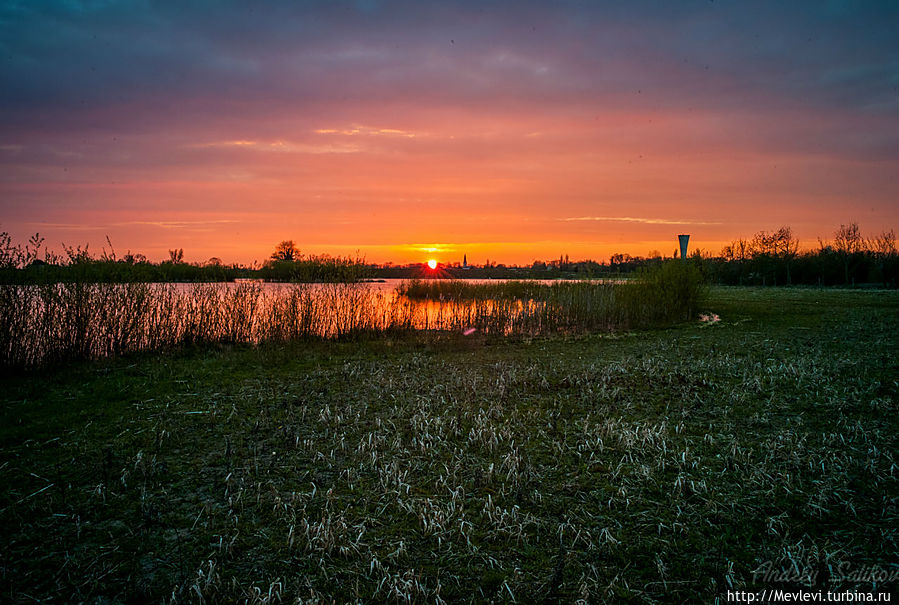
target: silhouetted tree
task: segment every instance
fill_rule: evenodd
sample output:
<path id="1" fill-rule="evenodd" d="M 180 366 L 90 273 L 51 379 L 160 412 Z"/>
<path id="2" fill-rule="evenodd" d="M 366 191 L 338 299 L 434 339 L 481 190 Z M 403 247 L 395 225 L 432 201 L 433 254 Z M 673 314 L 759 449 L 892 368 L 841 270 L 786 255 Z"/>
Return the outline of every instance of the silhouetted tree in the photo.
<path id="1" fill-rule="evenodd" d="M 894 230 L 890 229 L 889 231 L 885 231 L 871 239 L 868 243 L 868 247 L 874 256 L 875 261 L 883 286 L 887 287 L 891 281 L 895 279 L 895 269 L 899 255 L 896 245 L 896 236 Z"/>
<path id="2" fill-rule="evenodd" d="M 787 284 L 791 284 L 791 266 L 793 259 L 797 256 L 800 243 L 798 239 L 794 237 L 790 226 L 783 226 L 772 235 L 774 247 L 773 251 L 776 258 L 785 269 Z"/>
<path id="3" fill-rule="evenodd" d="M 754 268 L 761 277 L 763 286 L 767 284 L 767 280 L 769 275 L 773 278 L 772 281 L 776 286 L 776 265 L 775 260 L 776 256 L 775 252 L 776 248 L 774 234 L 763 231 L 759 231 L 753 237 L 749 245 Z"/>
<path id="4" fill-rule="evenodd" d="M 741 238 L 736 240 L 732 241 L 730 245 L 724 247 L 721 254 L 722 258 L 730 265 L 736 265 L 737 269 L 737 280 L 740 285 L 743 285 L 746 263 L 750 256 L 750 245 L 748 241 Z"/>
<path id="5" fill-rule="evenodd" d="M 778 273 L 782 270 L 788 284 L 792 282 L 791 267 L 793 259 L 797 256 L 799 248 L 799 240 L 793 236 L 791 228 L 787 226 L 783 226 L 774 232 L 759 231 L 753 238 L 749 244 L 749 249 L 755 265 L 762 276 L 763 284 L 766 283 L 766 278 L 769 274 L 776 286 Z M 735 250 L 731 250 L 731 254 L 736 254 Z"/>
<path id="6" fill-rule="evenodd" d="M 864 250 L 864 241 L 862 237 L 857 223 L 853 222 L 847 225 L 841 225 L 839 229 L 835 232 L 834 249 L 843 261 L 845 284 L 849 284 L 850 280 L 850 264 L 858 254 Z"/>
<path id="7" fill-rule="evenodd" d="M 300 251 L 296 247 L 292 240 L 286 240 L 279 243 L 276 247 L 274 252 L 271 256 L 271 259 L 277 261 L 283 261 L 292 262 L 300 259 Z"/>

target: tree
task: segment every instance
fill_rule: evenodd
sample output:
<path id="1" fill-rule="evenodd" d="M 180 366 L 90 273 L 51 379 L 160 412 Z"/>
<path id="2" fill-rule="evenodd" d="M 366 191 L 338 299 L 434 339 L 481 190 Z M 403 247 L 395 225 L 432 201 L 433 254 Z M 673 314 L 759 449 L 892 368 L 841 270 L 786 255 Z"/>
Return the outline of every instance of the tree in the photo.
<path id="1" fill-rule="evenodd" d="M 847 225 L 841 224 L 840 228 L 835 232 L 834 248 L 843 261 L 845 284 L 849 285 L 850 277 L 850 262 L 854 256 L 863 251 L 864 246 L 864 242 L 857 223 L 853 222 Z"/>
<path id="2" fill-rule="evenodd" d="M 767 276 L 769 273 L 773 274 L 775 286 L 776 284 L 776 247 L 775 234 L 764 231 L 760 231 L 753 236 L 749 244 L 750 253 L 754 264 L 758 269 L 762 277 L 762 284 L 766 286 L 767 280 Z"/>
<path id="3" fill-rule="evenodd" d="M 169 261 L 173 264 L 179 264 L 183 262 L 183 248 L 172 250 L 171 248 L 168 252 L 170 257 Z"/>
<path id="4" fill-rule="evenodd" d="M 890 229 L 889 231 L 885 231 L 871 239 L 868 243 L 869 250 L 873 253 L 883 286 L 887 287 L 891 279 L 895 277 L 895 270 L 897 258 L 896 236 L 894 230 Z"/>
<path id="5" fill-rule="evenodd" d="M 787 226 L 783 226 L 772 235 L 774 246 L 774 255 L 786 269 L 787 284 L 791 284 L 791 263 L 798 253 L 799 247 L 799 240 L 793 236 L 791 228 Z"/>
<path id="6" fill-rule="evenodd" d="M 274 252 L 271 256 L 271 260 L 293 262 L 299 260 L 301 257 L 300 251 L 296 247 L 292 240 L 286 240 L 279 243 L 276 247 Z"/>
<path id="7" fill-rule="evenodd" d="M 739 269 L 738 276 L 738 283 L 742 286 L 744 277 L 746 260 L 749 258 L 751 246 L 747 240 L 741 238 L 731 242 L 731 244 L 725 247 L 722 251 L 721 255 L 730 263 L 735 263 Z"/>
<path id="8" fill-rule="evenodd" d="M 846 254 L 854 254 L 862 251 L 863 247 L 863 241 L 858 224 L 854 222 L 847 225 L 841 224 L 840 228 L 835 232 L 835 237 L 834 246 L 837 251 Z"/>
<path id="9" fill-rule="evenodd" d="M 886 258 L 897 255 L 896 238 L 894 230 L 890 229 L 889 231 L 885 231 L 871 239 L 868 245 L 871 251 L 877 256 Z"/>
<path id="10" fill-rule="evenodd" d="M 763 273 L 771 272 L 776 286 L 778 271 L 781 267 L 785 270 L 787 284 L 791 282 L 791 262 L 797 256 L 799 247 L 799 240 L 793 236 L 791 228 L 787 226 L 782 226 L 776 231 L 769 233 L 765 231 L 759 231 L 748 245 L 753 259 L 761 266 Z M 733 255 L 742 254 L 742 250 L 738 251 L 734 243 L 730 251 Z"/>

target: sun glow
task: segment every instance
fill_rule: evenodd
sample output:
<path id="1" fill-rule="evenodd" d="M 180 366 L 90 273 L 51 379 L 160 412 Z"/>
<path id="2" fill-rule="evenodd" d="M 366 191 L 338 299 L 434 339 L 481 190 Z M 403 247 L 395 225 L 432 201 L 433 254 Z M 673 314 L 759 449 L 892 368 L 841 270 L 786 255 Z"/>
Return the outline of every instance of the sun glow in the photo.
<path id="1" fill-rule="evenodd" d="M 427 263 L 428 267 L 432 270 L 436 269 L 437 265 L 437 261 L 435 259 L 431 259 L 427 261 Z"/>

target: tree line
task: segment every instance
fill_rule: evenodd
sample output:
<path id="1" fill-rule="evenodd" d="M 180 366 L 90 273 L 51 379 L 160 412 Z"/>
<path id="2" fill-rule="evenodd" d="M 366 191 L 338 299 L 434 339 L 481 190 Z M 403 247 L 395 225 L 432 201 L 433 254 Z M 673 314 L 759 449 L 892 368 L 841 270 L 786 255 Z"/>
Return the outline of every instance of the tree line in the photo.
<path id="1" fill-rule="evenodd" d="M 239 279 L 259 279 L 282 282 L 353 282 L 364 278 L 371 272 L 360 258 L 301 254 L 292 241 L 281 242 L 266 262 L 249 267 L 236 264 L 225 264 L 216 256 L 203 263 L 185 263 L 183 248 L 168 250 L 169 259 L 154 263 L 141 254 L 118 255 L 107 237 L 108 249 L 104 247 L 99 254 L 92 253 L 87 246 L 62 246 L 63 253 L 56 253 L 44 246 L 44 238 L 35 233 L 24 245 L 15 243 L 9 233 L 3 231 L 0 235 L 0 283 L 15 284 L 73 282 L 117 283 L 140 282 L 221 282 Z"/>
<path id="2" fill-rule="evenodd" d="M 368 278 L 411 277 L 431 277 L 430 273 L 409 268 L 381 267 L 367 264 L 361 257 L 303 254 L 292 240 L 281 241 L 267 260 L 249 267 L 236 264 L 226 264 L 214 257 L 203 263 L 185 263 L 183 249 L 169 250 L 169 258 L 155 264 L 142 255 L 129 253 L 118 256 L 111 244 L 95 256 L 85 247 L 63 246 L 63 254 L 57 254 L 46 248 L 42 237 L 37 233 L 24 244 L 16 244 L 7 232 L 0 234 L 0 283 L 44 283 L 74 281 L 107 282 L 205 282 L 253 279 L 281 282 L 352 282 Z M 865 238 L 856 222 L 839 226 L 831 240 L 818 239 L 816 247 L 802 250 L 798 239 L 788 225 L 772 231 L 760 231 L 750 238 L 733 240 L 717 256 L 697 250 L 689 259 L 700 267 L 709 282 L 729 285 L 819 285 L 824 286 L 865 284 L 893 288 L 899 286 L 899 258 L 893 229 Z M 614 253 L 607 264 L 590 260 L 573 262 L 566 256 L 547 262 L 536 261 L 528 267 L 509 267 L 493 263 L 482 267 L 446 268 L 446 276 L 458 278 L 596 278 L 625 276 L 661 264 L 664 257 L 652 252 L 647 258 Z"/>
<path id="3" fill-rule="evenodd" d="M 788 225 L 773 231 L 760 231 L 749 239 L 737 239 L 723 249 L 718 257 L 704 257 L 700 254 L 693 254 L 713 282 L 732 285 L 821 285 L 825 286 L 870 284 L 895 288 L 899 274 L 899 256 L 897 252 L 895 232 L 891 229 L 865 238 L 856 222 L 842 225 L 834 232 L 832 240 L 818 239 L 816 247 L 801 252 L 799 240 Z"/>

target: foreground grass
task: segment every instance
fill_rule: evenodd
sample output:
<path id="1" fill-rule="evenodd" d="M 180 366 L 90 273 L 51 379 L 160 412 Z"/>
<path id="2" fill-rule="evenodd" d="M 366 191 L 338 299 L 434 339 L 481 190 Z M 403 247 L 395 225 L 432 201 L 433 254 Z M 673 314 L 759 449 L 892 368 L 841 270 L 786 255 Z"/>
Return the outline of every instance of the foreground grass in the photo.
<path id="1" fill-rule="evenodd" d="M 752 576 L 761 565 L 805 571 L 815 587 L 873 589 L 871 584 L 836 579 L 836 569 L 896 569 L 899 546 L 897 402 L 899 387 L 899 298 L 896 293 L 806 290 L 713 289 L 707 310 L 721 315 L 721 323 L 703 328 L 696 322 L 658 331 L 572 338 L 513 339 L 449 336 L 303 345 L 217 347 L 72 365 L 3 379 L 0 426 L 0 598 L 13 601 L 232 601 L 509 601 L 668 602 L 711 601 L 732 589 L 796 585 Z"/>

